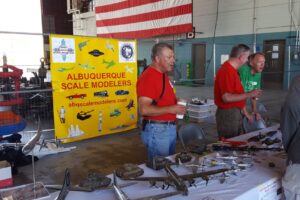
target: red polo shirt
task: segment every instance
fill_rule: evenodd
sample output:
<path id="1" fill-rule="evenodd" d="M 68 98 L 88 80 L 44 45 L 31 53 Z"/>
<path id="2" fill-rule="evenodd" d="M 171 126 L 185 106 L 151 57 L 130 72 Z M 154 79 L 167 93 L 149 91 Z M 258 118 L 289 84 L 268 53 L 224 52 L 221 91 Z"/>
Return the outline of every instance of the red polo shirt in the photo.
<path id="1" fill-rule="evenodd" d="M 137 85 L 137 95 L 138 97 L 145 96 L 157 101 L 158 100 L 163 88 L 163 74 L 155 69 L 149 66 L 141 75 L 138 80 Z M 158 101 L 157 106 L 168 106 L 175 105 L 177 102 L 175 94 L 173 89 L 173 85 L 170 82 L 167 75 L 165 75 L 165 89 L 162 98 Z M 144 119 L 158 120 L 162 120 L 166 121 L 171 120 L 176 120 L 176 114 L 169 113 L 157 116 L 143 116 Z"/>
<path id="2" fill-rule="evenodd" d="M 227 93 L 236 94 L 243 94 L 244 90 L 239 77 L 238 72 L 227 60 L 221 67 L 218 71 L 216 77 L 214 87 L 214 99 L 215 103 L 219 108 L 224 109 L 237 108 L 241 109 L 245 106 L 246 100 L 244 100 L 236 102 L 225 103 L 222 99 L 223 94 Z"/>

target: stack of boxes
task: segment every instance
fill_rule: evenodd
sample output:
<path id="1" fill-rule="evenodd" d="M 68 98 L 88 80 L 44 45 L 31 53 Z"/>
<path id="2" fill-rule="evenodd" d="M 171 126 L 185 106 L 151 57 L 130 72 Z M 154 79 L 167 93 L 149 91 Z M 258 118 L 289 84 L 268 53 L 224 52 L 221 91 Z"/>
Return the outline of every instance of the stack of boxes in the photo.
<path id="1" fill-rule="evenodd" d="M 214 105 L 214 100 L 210 99 L 207 99 L 203 101 L 199 101 L 197 104 L 192 102 L 188 104 L 187 111 L 190 118 L 193 118 L 198 120 L 199 121 L 204 121 L 215 116 L 216 108 L 217 108 L 215 104 Z"/>

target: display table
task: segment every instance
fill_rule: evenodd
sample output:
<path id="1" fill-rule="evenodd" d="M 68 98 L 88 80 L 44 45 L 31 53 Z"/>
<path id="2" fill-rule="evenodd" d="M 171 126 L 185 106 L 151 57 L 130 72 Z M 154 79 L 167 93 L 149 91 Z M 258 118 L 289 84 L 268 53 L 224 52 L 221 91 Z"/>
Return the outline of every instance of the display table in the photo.
<path id="1" fill-rule="evenodd" d="M 219 180 L 214 179 L 209 181 L 207 185 L 205 181 L 200 178 L 195 179 L 196 181 L 195 186 L 191 186 L 188 188 L 189 192 L 188 196 L 176 195 L 165 199 L 178 200 L 189 200 L 193 199 L 200 200 L 233 200 L 231 199 L 242 200 L 248 199 L 255 200 L 273 200 L 280 199 L 282 195 L 280 180 L 283 174 L 285 167 L 285 154 L 282 152 L 260 151 L 262 152 L 255 152 L 253 166 L 244 171 L 238 171 L 235 175 L 231 174 L 226 178 L 224 183 L 221 184 Z M 149 182 L 138 182 L 138 183 L 121 189 L 132 199 L 136 199 L 153 195 L 175 191 L 174 187 L 170 186 L 168 190 L 161 190 L 160 183 L 156 183 L 158 187 L 150 187 Z M 69 200 L 85 200 L 83 199 L 94 200 L 100 199 L 111 200 L 117 199 L 113 190 L 101 190 L 88 193 L 86 192 L 78 192 L 70 191 L 66 199 Z M 273 130 L 278 130 L 279 124 L 259 131 L 249 133 L 232 139 L 233 140 L 246 140 L 260 132 L 263 134 Z M 145 172 L 143 176 L 166 176 L 166 172 L 163 170 L 155 171 L 146 167 L 145 165 L 141 165 Z M 178 174 L 189 174 L 192 172 L 184 166 L 171 166 Z M 51 197 L 43 198 L 51 200 L 56 198 L 59 192 L 51 193 Z M 280 131 L 277 132 L 277 137 L 281 139 Z M 271 161 L 276 166 L 269 167 Z M 119 179 L 118 183 L 123 183 L 125 182 Z M 211 156 L 215 153 L 211 154 L 206 156 Z"/>

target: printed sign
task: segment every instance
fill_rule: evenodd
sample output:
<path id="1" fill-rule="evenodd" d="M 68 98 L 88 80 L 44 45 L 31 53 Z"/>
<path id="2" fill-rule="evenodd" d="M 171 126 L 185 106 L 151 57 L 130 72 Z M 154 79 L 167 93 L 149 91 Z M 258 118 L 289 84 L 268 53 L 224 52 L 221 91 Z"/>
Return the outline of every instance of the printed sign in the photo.
<path id="1" fill-rule="evenodd" d="M 52 38 L 52 61 L 54 63 L 72 63 L 76 62 L 75 51 L 75 39 L 73 38 Z"/>
<path id="2" fill-rule="evenodd" d="M 107 39 L 76 36 L 72 36 L 50 35 L 51 62 L 51 73 L 53 90 L 55 134 L 57 138 L 66 138 L 68 142 L 124 131 L 136 128 L 137 122 L 137 103 L 136 90 L 137 72 L 136 45 L 136 41 L 120 41 L 113 39 Z M 119 62 L 122 60 L 126 60 L 126 62 Z"/>

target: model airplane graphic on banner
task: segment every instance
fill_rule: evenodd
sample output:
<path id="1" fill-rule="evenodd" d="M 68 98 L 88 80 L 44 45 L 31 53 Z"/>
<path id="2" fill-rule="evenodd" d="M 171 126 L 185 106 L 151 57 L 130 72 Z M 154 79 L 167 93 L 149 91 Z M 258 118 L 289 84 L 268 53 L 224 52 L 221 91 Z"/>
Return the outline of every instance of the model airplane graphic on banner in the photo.
<path id="1" fill-rule="evenodd" d="M 88 62 L 87 64 L 83 64 L 79 63 L 79 66 L 85 69 L 88 69 L 95 70 L 96 68 L 92 66 L 88 65 Z"/>
<path id="2" fill-rule="evenodd" d="M 80 50 L 81 52 L 83 48 L 84 47 L 88 45 L 86 44 L 90 41 L 88 40 L 83 42 L 82 42 L 78 44 L 78 46 Z"/>
<path id="3" fill-rule="evenodd" d="M 115 60 L 107 61 L 103 59 L 102 64 L 106 65 L 106 67 L 107 69 L 113 67 L 116 63 L 113 61 Z"/>
<path id="4" fill-rule="evenodd" d="M 63 68 L 58 68 L 57 71 L 59 72 L 63 72 L 71 70 L 72 70 L 76 67 L 72 67 L 68 68 L 62 67 Z"/>
<path id="5" fill-rule="evenodd" d="M 133 74 L 134 67 L 133 69 L 133 67 L 125 66 L 126 72 Z"/>
<path id="6" fill-rule="evenodd" d="M 97 49 L 95 49 L 91 51 L 90 50 L 89 54 L 95 57 L 97 57 L 105 54 Z"/>

